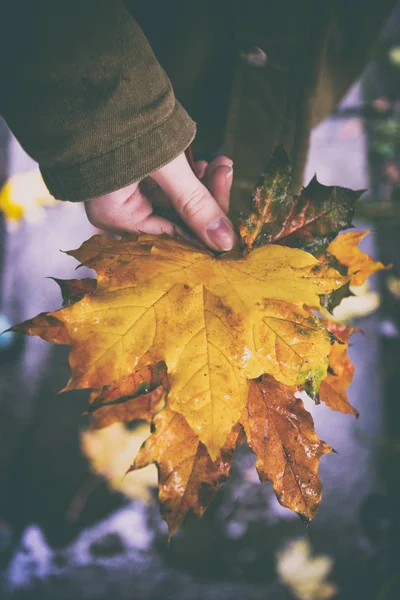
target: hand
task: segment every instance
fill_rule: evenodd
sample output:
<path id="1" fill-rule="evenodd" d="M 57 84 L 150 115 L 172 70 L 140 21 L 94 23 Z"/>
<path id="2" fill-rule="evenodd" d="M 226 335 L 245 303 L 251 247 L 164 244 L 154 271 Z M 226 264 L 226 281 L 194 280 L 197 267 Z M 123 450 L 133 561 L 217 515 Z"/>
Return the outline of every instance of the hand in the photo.
<path id="1" fill-rule="evenodd" d="M 232 183 L 232 160 L 222 156 L 207 164 L 204 160 L 196 163 L 197 176 L 193 172 L 184 154 L 181 155 L 140 182 L 133 183 L 121 189 L 85 202 L 86 211 L 89 221 L 98 228 L 115 233 L 128 232 L 158 234 L 166 233 L 174 237 L 178 234 L 185 235 L 179 227 L 171 221 L 153 214 L 153 205 L 171 206 L 196 236 L 207 246 L 218 251 L 226 251 L 232 249 L 236 239 L 233 227 L 226 215 L 229 205 L 229 196 Z"/>

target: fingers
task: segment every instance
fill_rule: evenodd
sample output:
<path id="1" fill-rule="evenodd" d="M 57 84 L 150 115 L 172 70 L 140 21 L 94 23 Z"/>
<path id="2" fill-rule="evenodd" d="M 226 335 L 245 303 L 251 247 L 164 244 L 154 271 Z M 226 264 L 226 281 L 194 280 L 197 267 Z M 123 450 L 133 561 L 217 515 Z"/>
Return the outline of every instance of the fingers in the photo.
<path id="1" fill-rule="evenodd" d="M 167 219 L 152 214 L 152 203 L 166 205 L 170 202 L 177 212 L 195 234 L 208 246 L 219 251 L 224 251 L 232 248 L 236 240 L 234 230 L 226 215 L 229 204 L 229 195 L 232 182 L 232 161 L 226 157 L 219 157 L 209 164 L 205 161 L 198 161 L 195 166 L 198 178 L 192 171 L 184 155 L 182 155 L 139 184 L 135 183 L 122 189 L 85 202 L 88 219 L 93 225 L 108 232 L 120 234 L 124 232 L 141 233 L 187 237 L 181 229 Z M 198 177 L 203 177 L 204 185 L 199 181 Z"/>
<path id="2" fill-rule="evenodd" d="M 232 160 L 225 156 L 220 156 L 209 163 L 205 161 L 197 161 L 195 164 L 196 173 L 210 192 L 224 212 L 227 214 L 229 209 L 229 201 L 233 178 L 233 164 Z"/>
<path id="3" fill-rule="evenodd" d="M 203 177 L 205 173 L 206 169 L 208 165 L 207 161 L 201 160 L 195 162 L 195 170 L 197 177 L 201 180 Z"/>
<path id="4" fill-rule="evenodd" d="M 206 177 L 210 176 L 218 167 L 223 166 L 232 167 L 233 165 L 233 161 L 229 158 L 225 156 L 222 155 L 217 157 L 207 164 L 207 166 L 205 174 Z"/>
<path id="5" fill-rule="evenodd" d="M 209 163 L 203 160 L 194 162 L 195 172 L 197 176 L 207 188 L 225 213 L 228 214 L 230 190 L 232 186 L 233 176 L 232 160 L 224 156 L 220 156 Z M 166 208 L 171 206 L 170 200 L 157 184 L 153 178 L 149 176 L 140 182 L 140 189 L 142 193 L 153 205 Z"/>
<path id="6" fill-rule="evenodd" d="M 233 162 L 225 157 L 220 157 L 209 164 L 205 172 L 204 179 L 204 183 L 226 215 L 229 209 L 229 203 L 230 195 L 233 179 Z"/>
<path id="7" fill-rule="evenodd" d="M 163 191 L 151 177 L 147 177 L 140 182 L 140 190 L 144 197 L 148 199 L 154 207 L 155 206 L 165 208 L 171 208 L 171 203 L 169 199 Z"/>
<path id="8" fill-rule="evenodd" d="M 222 166 L 216 169 L 207 185 L 207 187 L 212 195 L 216 200 L 223 211 L 227 215 L 229 208 L 230 193 L 233 180 L 233 171 L 232 167 Z"/>
<path id="9" fill-rule="evenodd" d="M 161 169 L 151 175 L 166 194 L 177 212 L 194 233 L 208 246 L 216 250 L 223 251 L 231 250 L 236 241 L 236 237 L 231 223 L 216 200 L 199 180 L 192 171 L 184 155 L 183 154 Z M 222 175 L 215 179 L 218 189 L 222 188 L 221 179 Z M 225 169 L 225 164 L 220 167 Z"/>
<path id="10" fill-rule="evenodd" d="M 139 188 L 137 182 L 115 192 L 85 202 L 85 208 L 89 221 L 96 227 L 112 233 L 122 234 L 126 232 L 135 233 L 147 233 L 157 235 L 167 234 L 173 236 L 180 235 L 184 235 L 180 228 L 166 219 L 152 215 L 152 207 L 149 201 L 144 197 Z"/>
<path id="11" fill-rule="evenodd" d="M 187 235 L 183 232 L 181 228 L 175 224 L 162 217 L 152 215 L 135 225 L 135 232 L 140 233 L 144 233 L 156 235 L 161 235 L 166 234 L 172 237 L 181 237 L 185 239 L 189 239 Z"/>

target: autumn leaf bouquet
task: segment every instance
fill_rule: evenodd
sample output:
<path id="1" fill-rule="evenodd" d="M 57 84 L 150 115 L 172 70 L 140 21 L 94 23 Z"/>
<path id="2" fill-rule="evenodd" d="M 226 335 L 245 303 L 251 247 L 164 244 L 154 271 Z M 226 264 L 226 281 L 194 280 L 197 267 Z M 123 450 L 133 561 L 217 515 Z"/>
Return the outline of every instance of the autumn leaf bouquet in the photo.
<path id="1" fill-rule="evenodd" d="M 345 394 L 353 376 L 353 367 L 347 355 L 348 341 L 355 329 L 334 322 L 329 311 L 349 293 L 349 284 L 361 285 L 372 272 L 385 267 L 357 249 L 364 232 L 338 233 L 350 227 L 358 192 L 320 185 L 315 178 L 298 198 L 288 193 L 292 168 L 283 150 L 277 149 L 253 194 L 251 212 L 238 223 L 241 246 L 233 251 L 217 256 L 207 250 L 179 240 L 145 235 L 114 240 L 97 234 L 69 254 L 97 273 L 97 279 L 59 281 L 65 305 L 59 311 L 44 313 L 12 328 L 57 344 L 70 344 L 71 377 L 64 390 L 91 389 L 88 409 L 94 429 L 138 419 L 152 422 L 152 432 L 132 461 L 131 471 L 155 462 L 159 475 L 159 502 L 171 536 L 191 514 L 200 517 L 230 473 L 235 450 L 245 437 L 257 459 L 256 466 L 261 482 L 271 481 L 280 503 L 298 513 L 306 523 L 314 517 L 320 503 L 322 488 L 318 473 L 320 457 L 333 449 L 317 437 L 311 416 L 295 393 L 302 391 L 336 411 L 357 415 Z"/>

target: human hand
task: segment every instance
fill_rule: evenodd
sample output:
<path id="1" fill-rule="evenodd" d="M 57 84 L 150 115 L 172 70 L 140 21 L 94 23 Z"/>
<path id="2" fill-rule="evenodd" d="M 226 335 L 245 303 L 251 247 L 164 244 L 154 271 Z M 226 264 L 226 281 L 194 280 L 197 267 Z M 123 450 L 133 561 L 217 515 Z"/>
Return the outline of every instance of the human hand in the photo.
<path id="1" fill-rule="evenodd" d="M 233 227 L 226 215 L 229 205 L 229 196 L 232 183 L 232 161 L 226 157 L 221 156 L 209 163 L 202 161 L 195 163 L 196 175 L 192 170 L 184 154 L 181 155 L 140 182 L 133 183 L 121 189 L 84 202 L 89 221 L 95 226 L 108 232 L 121 233 L 125 232 L 178 235 L 186 236 L 177 225 L 167 219 L 153 214 L 153 206 L 171 206 L 196 236 L 209 248 L 219 251 L 231 250 L 236 240 Z"/>

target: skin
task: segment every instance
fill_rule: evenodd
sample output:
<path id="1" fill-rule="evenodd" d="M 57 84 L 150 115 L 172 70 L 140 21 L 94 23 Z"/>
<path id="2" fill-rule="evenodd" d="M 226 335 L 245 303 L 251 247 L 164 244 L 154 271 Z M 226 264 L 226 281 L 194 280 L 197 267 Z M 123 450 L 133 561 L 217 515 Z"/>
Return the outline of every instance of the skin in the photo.
<path id="1" fill-rule="evenodd" d="M 162 217 L 153 214 L 153 206 L 171 206 L 185 223 L 190 231 L 208 247 L 217 251 L 226 251 L 232 249 L 236 241 L 233 226 L 226 215 L 229 205 L 229 197 L 233 176 L 232 161 L 227 157 L 221 155 L 211 162 L 199 161 L 195 164 L 196 174 L 192 170 L 184 154 L 181 155 L 143 180 L 131 184 L 121 189 L 85 202 L 86 211 L 89 221 L 96 227 L 115 234 L 124 232 L 178 235 L 188 237 L 177 225 Z"/>

